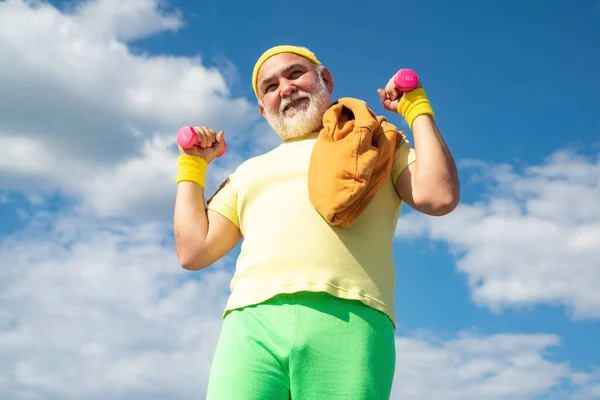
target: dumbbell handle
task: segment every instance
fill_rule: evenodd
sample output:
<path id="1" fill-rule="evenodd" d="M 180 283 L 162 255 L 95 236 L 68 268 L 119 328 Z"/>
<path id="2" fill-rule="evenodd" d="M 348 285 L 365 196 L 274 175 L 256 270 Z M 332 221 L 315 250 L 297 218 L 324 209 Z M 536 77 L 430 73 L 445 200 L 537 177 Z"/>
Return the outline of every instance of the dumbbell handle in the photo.
<path id="1" fill-rule="evenodd" d="M 177 141 L 180 146 L 185 149 L 188 149 L 192 147 L 200 144 L 197 137 L 195 130 L 190 126 L 184 126 L 178 131 L 177 136 Z M 223 148 L 216 157 L 221 157 L 225 153 L 226 149 L 226 144 L 224 141 Z"/>

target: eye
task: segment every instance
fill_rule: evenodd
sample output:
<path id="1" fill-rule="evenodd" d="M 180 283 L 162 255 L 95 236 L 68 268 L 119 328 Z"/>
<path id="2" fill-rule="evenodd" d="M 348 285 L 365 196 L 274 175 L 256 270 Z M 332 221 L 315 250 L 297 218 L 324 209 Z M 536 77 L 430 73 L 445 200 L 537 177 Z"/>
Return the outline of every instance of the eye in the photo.
<path id="1" fill-rule="evenodd" d="M 304 73 L 304 71 L 300 70 L 294 70 L 290 75 L 290 79 L 296 79 L 303 75 Z"/>
<path id="2" fill-rule="evenodd" d="M 267 86 L 264 90 L 265 94 L 266 93 L 270 91 L 276 87 L 276 85 L 275 84 L 271 84 Z"/>

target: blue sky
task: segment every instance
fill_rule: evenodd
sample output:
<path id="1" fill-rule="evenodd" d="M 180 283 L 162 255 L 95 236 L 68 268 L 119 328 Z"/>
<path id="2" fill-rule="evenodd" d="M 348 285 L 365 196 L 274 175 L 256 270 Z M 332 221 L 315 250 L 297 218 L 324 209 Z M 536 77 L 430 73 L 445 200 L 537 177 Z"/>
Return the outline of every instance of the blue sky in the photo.
<path id="1" fill-rule="evenodd" d="M 420 75 L 436 113 L 436 121 L 460 168 L 463 202 L 452 215 L 440 218 L 423 217 L 405 206 L 396 236 L 398 349 L 399 360 L 394 399 L 452 398 L 457 399 L 600 399 L 600 301 L 596 290 L 600 285 L 600 117 L 600 3 L 596 1 L 488 1 L 422 2 L 379 1 L 366 4 L 271 1 L 252 2 L 170 1 L 161 9 L 154 0 L 131 0 L 124 4 L 107 0 L 39 2 L 36 7 L 20 0 L 0 0 L 0 63 L 8 67 L 0 74 L 0 259 L 0 338 L 0 352 L 9 355 L 0 364 L 0 398 L 18 399 L 32 393 L 50 399 L 75 398 L 85 392 L 102 399 L 117 389 L 127 398 L 188 398 L 203 389 L 238 248 L 212 268 L 196 273 L 184 272 L 176 264 L 170 229 L 174 186 L 174 134 L 179 126 L 192 123 L 226 130 L 228 154 L 214 163 L 207 189 L 209 193 L 242 161 L 278 145 L 278 139 L 260 119 L 249 79 L 257 56 L 275 44 L 308 46 L 335 75 L 335 97 L 358 97 L 412 135 L 399 116 L 384 112 L 376 94 L 398 68 L 412 68 Z M 81 374 L 112 370 L 116 365 L 128 372 L 121 378 L 84 379 Z M 184 364 L 165 370 L 179 350 L 187 354 Z M 423 381 L 405 389 L 413 370 L 420 371 Z M 515 376 L 519 383 L 499 391 L 506 376 Z M 45 344 L 39 354 L 27 351 L 38 340 Z M 180 337 L 174 326 L 183 326 L 189 334 Z M 81 383 L 69 390 L 66 382 L 74 378 Z M 56 371 L 47 362 L 64 360 Z"/>
<path id="2" fill-rule="evenodd" d="M 336 76 L 336 95 L 360 97 L 377 107 L 377 89 L 400 67 L 410 67 L 419 72 L 436 106 L 439 121 L 457 158 L 484 158 L 490 161 L 520 160 L 539 161 L 568 137 L 570 145 L 588 146 L 596 141 L 595 132 L 600 124 L 592 99 L 600 95 L 597 72 L 600 68 L 600 55 L 595 51 L 600 35 L 599 17 L 592 1 L 580 1 L 576 6 L 566 1 L 529 1 L 525 4 L 502 1 L 413 2 L 385 1 L 369 3 L 369 7 L 342 6 L 339 2 L 330 3 L 262 1 L 260 7 L 246 2 L 232 3 L 232 9 L 219 7 L 217 2 L 207 2 L 208 15 L 193 6 L 194 2 L 173 2 L 190 16 L 187 25 L 175 35 L 160 35 L 137 43 L 138 48 L 155 53 L 199 54 L 208 59 L 226 56 L 237 68 L 239 76 L 232 89 L 252 99 L 252 89 L 248 81 L 255 59 L 265 48 L 282 43 L 302 44 L 312 49 Z M 568 101 L 571 96 L 589 101 Z"/>

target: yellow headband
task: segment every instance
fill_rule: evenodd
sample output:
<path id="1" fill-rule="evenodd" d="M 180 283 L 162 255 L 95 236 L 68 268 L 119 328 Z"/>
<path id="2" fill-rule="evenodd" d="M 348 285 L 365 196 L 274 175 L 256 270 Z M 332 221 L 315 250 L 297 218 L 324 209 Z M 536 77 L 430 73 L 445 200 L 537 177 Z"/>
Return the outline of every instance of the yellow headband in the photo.
<path id="1" fill-rule="evenodd" d="M 266 60 L 273 56 L 277 54 L 284 53 L 291 53 L 296 54 L 305 58 L 311 61 L 317 65 L 321 64 L 314 54 L 314 53 L 307 49 L 307 48 L 288 45 L 279 45 L 281 46 L 276 46 L 264 52 L 258 60 L 254 67 L 252 81 L 253 86 L 256 97 L 259 98 L 258 94 L 257 83 L 258 73 L 260 68 Z"/>

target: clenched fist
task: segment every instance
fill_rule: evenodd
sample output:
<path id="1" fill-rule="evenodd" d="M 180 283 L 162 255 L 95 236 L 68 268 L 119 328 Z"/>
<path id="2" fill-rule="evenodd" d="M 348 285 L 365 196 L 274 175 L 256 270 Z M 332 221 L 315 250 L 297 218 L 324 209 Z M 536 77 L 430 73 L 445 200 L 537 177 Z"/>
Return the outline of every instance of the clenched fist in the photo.
<path id="1" fill-rule="evenodd" d="M 393 112 L 398 113 L 398 108 L 399 102 L 403 94 L 396 86 L 395 81 L 393 76 L 388 82 L 384 89 L 378 89 L 378 92 L 382 106 L 386 109 Z M 422 88 L 421 82 L 419 80 L 415 88 Z"/>
<path id="2" fill-rule="evenodd" d="M 223 149 L 225 145 L 224 138 L 224 132 L 215 133 L 215 131 L 205 126 L 201 126 L 199 127 L 193 127 L 198 141 L 198 144 L 187 149 L 178 146 L 180 154 L 186 154 L 199 157 L 203 159 L 209 164 Z"/>

